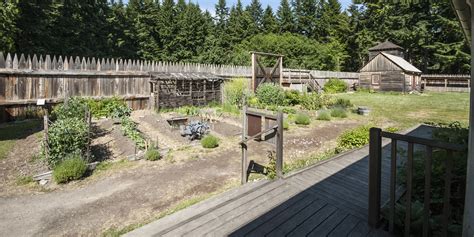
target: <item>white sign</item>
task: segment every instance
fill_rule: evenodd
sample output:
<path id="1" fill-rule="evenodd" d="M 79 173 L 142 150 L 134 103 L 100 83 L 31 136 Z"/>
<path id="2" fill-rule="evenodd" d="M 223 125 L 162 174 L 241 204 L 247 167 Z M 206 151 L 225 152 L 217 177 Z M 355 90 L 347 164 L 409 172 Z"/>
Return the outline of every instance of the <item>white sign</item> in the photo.
<path id="1" fill-rule="evenodd" d="M 46 102 L 45 99 L 38 99 L 37 101 L 37 105 L 45 105 Z"/>

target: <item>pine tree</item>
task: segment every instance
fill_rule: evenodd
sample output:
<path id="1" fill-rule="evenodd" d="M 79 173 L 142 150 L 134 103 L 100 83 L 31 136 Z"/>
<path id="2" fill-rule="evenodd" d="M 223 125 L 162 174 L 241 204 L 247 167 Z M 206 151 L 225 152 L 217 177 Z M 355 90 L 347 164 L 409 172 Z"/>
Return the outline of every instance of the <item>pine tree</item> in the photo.
<path id="1" fill-rule="evenodd" d="M 161 48 L 162 44 L 161 38 L 159 30 L 159 23 L 158 18 L 160 14 L 160 10 L 159 5 L 152 0 L 143 0 L 143 9 L 139 12 L 135 21 L 135 27 L 137 32 L 138 46 L 138 54 L 142 59 L 151 60 L 158 60 L 161 58 L 162 54 Z"/>
<path id="2" fill-rule="evenodd" d="M 296 32 L 300 34 L 304 35 L 308 37 L 317 38 L 316 26 L 318 22 L 317 17 L 318 9 L 315 0 L 294 0 L 293 3 L 293 7 L 295 14 Z"/>
<path id="3" fill-rule="evenodd" d="M 157 24 L 159 34 L 161 41 L 161 47 L 162 51 L 161 54 L 160 59 L 164 61 L 175 61 L 177 60 L 173 55 L 174 50 L 176 45 L 175 44 L 175 36 L 177 32 L 176 22 L 177 18 L 175 4 L 173 0 L 164 0 L 160 9 L 160 13 L 158 17 L 158 26 Z"/>
<path id="4" fill-rule="evenodd" d="M 111 12 L 107 20 L 109 27 L 108 43 L 111 50 L 109 56 L 116 58 L 137 58 L 138 44 L 134 38 L 134 26 L 133 19 L 130 19 L 127 14 L 127 9 L 121 0 L 117 2 L 113 2 L 111 5 Z"/>
<path id="5" fill-rule="evenodd" d="M 262 28 L 263 14 L 263 10 L 261 4 L 259 0 L 252 0 L 250 4 L 250 5 L 247 6 L 246 10 L 250 15 L 252 18 L 254 23 L 257 30 L 258 31 L 260 31 Z"/>
<path id="6" fill-rule="evenodd" d="M 6 52 L 15 50 L 15 35 L 18 30 L 16 24 L 16 20 L 18 16 L 18 9 L 16 3 L 13 1 L 2 1 L 0 4 L 0 22 L 2 22 L 0 25 L 0 51 Z"/>
<path id="7" fill-rule="evenodd" d="M 225 0 L 219 0 L 215 7 L 217 9 L 215 10 L 216 16 L 216 29 L 222 32 L 223 32 L 226 30 L 229 16 L 229 9 Z"/>
<path id="8" fill-rule="evenodd" d="M 295 21 L 294 17 L 293 12 L 288 1 L 289 0 L 281 0 L 281 2 L 276 15 L 277 22 L 279 27 L 279 31 L 280 33 L 287 32 L 291 32 L 291 33 L 295 32 Z"/>
<path id="9" fill-rule="evenodd" d="M 241 41 L 249 36 L 247 28 L 247 26 L 245 23 L 243 6 L 242 5 L 241 0 L 238 0 L 236 4 L 236 5 L 231 8 L 230 15 L 228 23 L 228 34 L 230 38 L 231 44 L 234 45 L 240 43 Z"/>
<path id="10" fill-rule="evenodd" d="M 264 13 L 262 23 L 262 31 L 267 34 L 270 33 L 276 33 L 277 29 L 277 25 L 275 17 L 272 10 L 271 6 L 267 6 Z"/>
<path id="11" fill-rule="evenodd" d="M 49 47 L 50 42 L 53 40 L 52 35 L 55 33 L 51 31 L 49 23 L 51 16 L 47 13 L 51 10 L 52 0 L 36 1 L 20 0 L 18 4 L 19 15 L 16 24 L 18 28 L 17 34 L 15 37 L 16 48 L 23 53 L 34 54 L 47 54 L 51 53 Z"/>

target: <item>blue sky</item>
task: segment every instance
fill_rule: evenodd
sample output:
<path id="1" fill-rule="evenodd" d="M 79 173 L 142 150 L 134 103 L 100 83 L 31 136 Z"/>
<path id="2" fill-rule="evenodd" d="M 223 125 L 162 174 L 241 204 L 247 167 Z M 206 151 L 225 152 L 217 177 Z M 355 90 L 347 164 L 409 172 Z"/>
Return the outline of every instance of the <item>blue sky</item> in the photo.
<path id="1" fill-rule="evenodd" d="M 200 7 L 209 11 L 214 14 L 215 5 L 217 2 L 217 0 L 192 0 L 190 1 L 199 3 Z M 280 2 L 280 0 L 261 0 L 259 1 L 263 4 L 262 5 L 264 9 L 267 5 L 271 5 L 275 12 L 278 7 Z M 340 1 L 343 8 L 344 9 L 345 9 L 351 4 L 352 0 L 338 0 Z M 234 5 L 237 1 L 238 0 L 227 0 L 227 4 L 230 6 Z M 242 0 L 243 5 L 248 5 L 251 1 L 252 0 Z M 125 3 L 129 1 L 127 0 L 123 1 L 125 2 Z"/>
<path id="2" fill-rule="evenodd" d="M 218 0 L 190 0 L 193 2 L 198 2 L 202 9 L 206 9 L 210 11 L 212 14 L 214 11 L 215 5 L 217 1 Z M 267 5 L 271 5 L 274 10 L 278 9 L 279 3 L 280 5 L 280 0 L 261 0 L 259 1 L 263 4 L 262 5 L 264 9 Z M 352 0 L 338 0 L 340 1 L 343 8 L 344 9 L 345 9 L 351 4 Z M 230 6 L 235 4 L 238 0 L 227 0 L 227 4 Z M 247 5 L 252 1 L 250 0 L 241 0 L 243 4 L 243 5 Z"/>

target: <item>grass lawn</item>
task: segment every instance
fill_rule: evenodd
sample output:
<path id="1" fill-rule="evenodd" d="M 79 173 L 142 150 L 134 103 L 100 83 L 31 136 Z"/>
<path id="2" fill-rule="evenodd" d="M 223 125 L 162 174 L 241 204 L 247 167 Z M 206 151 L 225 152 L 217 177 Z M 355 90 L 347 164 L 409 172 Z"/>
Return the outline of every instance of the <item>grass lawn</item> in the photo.
<path id="1" fill-rule="evenodd" d="M 25 137 L 37 132 L 38 132 L 41 125 L 41 121 L 37 120 L 27 120 L 21 122 L 9 123 L 0 125 L 0 160 L 5 159 L 10 151 L 13 147 L 17 139 L 25 138 Z"/>
<path id="2" fill-rule="evenodd" d="M 356 93 L 338 94 L 337 97 L 348 99 L 356 106 L 368 106 L 371 110 L 371 117 L 375 120 L 382 118 L 395 123 L 401 128 L 407 128 L 420 123 L 432 122 L 437 123 L 449 123 L 455 121 L 461 122 L 467 126 L 468 124 L 469 93 L 425 93 L 421 95 L 407 95 L 388 93 L 361 93 Z"/>

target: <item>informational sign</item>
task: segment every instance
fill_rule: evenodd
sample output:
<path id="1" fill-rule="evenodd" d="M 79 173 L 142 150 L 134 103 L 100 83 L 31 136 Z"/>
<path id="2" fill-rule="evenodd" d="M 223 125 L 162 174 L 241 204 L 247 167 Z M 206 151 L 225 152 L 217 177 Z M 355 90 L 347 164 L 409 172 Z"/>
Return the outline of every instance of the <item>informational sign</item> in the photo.
<path id="1" fill-rule="evenodd" d="M 46 104 L 46 100 L 44 99 L 38 99 L 37 101 L 37 105 L 40 106 L 44 106 Z"/>

